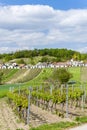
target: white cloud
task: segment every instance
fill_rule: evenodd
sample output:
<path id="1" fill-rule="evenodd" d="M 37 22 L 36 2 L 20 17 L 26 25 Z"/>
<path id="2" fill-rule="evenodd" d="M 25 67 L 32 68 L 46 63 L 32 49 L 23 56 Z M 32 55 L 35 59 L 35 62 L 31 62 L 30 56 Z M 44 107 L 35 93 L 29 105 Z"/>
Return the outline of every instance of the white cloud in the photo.
<path id="1" fill-rule="evenodd" d="M 77 50 L 82 53 L 87 53 L 87 45 L 86 47 L 80 48 Z"/>
<path id="2" fill-rule="evenodd" d="M 0 52 L 14 51 L 17 49 L 21 49 L 28 48 L 26 49 L 34 48 L 49 47 L 53 46 L 56 47 L 60 47 L 69 48 L 77 50 L 80 48 L 85 48 L 87 45 L 87 9 L 79 9 L 75 10 L 73 9 L 65 11 L 61 10 L 56 10 L 49 6 L 39 5 L 24 5 L 20 6 L 16 5 L 17 6 L 0 6 Z"/>

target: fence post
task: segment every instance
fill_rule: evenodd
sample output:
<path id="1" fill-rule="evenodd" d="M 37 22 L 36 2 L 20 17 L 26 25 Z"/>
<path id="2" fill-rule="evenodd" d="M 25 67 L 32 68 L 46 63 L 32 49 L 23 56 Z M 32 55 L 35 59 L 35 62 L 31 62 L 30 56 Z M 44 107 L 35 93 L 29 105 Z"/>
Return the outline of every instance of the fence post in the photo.
<path id="1" fill-rule="evenodd" d="M 29 126 L 30 120 L 30 104 L 31 92 L 31 86 L 29 89 L 28 101 L 28 105 L 27 116 L 27 123 Z"/>
<path id="2" fill-rule="evenodd" d="M 19 87 L 19 96 L 20 94 L 20 85 Z"/>
<path id="3" fill-rule="evenodd" d="M 82 112 L 84 109 L 84 95 L 82 95 Z"/>
<path id="4" fill-rule="evenodd" d="M 66 118 L 68 118 L 68 84 L 66 84 Z"/>
<path id="5" fill-rule="evenodd" d="M 52 96 L 53 87 L 51 84 L 50 89 L 50 93 Z"/>

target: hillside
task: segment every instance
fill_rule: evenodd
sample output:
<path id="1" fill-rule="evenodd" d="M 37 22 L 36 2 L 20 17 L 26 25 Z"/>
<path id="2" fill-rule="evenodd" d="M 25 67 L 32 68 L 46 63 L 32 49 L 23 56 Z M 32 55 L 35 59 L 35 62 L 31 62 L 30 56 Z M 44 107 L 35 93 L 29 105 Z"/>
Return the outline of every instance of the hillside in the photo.
<path id="1" fill-rule="evenodd" d="M 41 71 L 41 69 L 37 68 L 33 69 L 5 69 L 1 70 L 3 73 L 2 83 L 10 84 L 15 83 L 20 83 L 29 82 L 27 81 L 31 80 L 37 76 Z"/>
<path id="2" fill-rule="evenodd" d="M 72 58 L 76 60 L 87 60 L 87 54 L 82 54 L 79 52 L 72 50 L 64 49 L 66 48 L 61 49 L 55 48 L 57 49 L 50 49 L 44 48 L 46 49 L 42 49 L 26 50 L 18 51 L 14 53 L 6 54 L 0 54 L 0 63 L 4 63 L 12 61 L 20 62 L 21 61 L 22 63 L 31 64 L 35 64 L 40 61 L 51 62 L 58 61 L 56 62 L 61 61 L 66 61 L 72 59 Z"/>
<path id="3" fill-rule="evenodd" d="M 45 81 L 46 81 L 47 78 L 52 74 L 53 68 L 46 68 L 42 69 L 38 68 L 33 68 L 35 69 L 4 69 L 0 70 L 1 72 L 2 70 L 3 74 L 2 83 L 9 83 L 7 84 L 16 83 L 25 83 L 26 81 L 26 84 L 35 84 L 33 83 L 39 84 L 39 85 Z M 81 77 L 80 75 L 81 71 L 80 67 L 72 67 L 67 69 L 73 74 L 73 76 L 71 80 L 77 80 L 75 81 L 79 82 Z"/>

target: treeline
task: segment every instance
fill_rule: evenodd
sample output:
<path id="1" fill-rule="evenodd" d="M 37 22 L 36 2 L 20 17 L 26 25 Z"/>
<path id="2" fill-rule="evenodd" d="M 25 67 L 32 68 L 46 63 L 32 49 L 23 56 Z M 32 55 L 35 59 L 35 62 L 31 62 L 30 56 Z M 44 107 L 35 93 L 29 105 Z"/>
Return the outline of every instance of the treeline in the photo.
<path id="1" fill-rule="evenodd" d="M 55 49 L 50 49 L 44 48 L 46 49 L 41 49 L 27 50 L 17 51 L 14 53 L 4 54 L 0 54 L 0 59 L 4 59 L 3 58 L 7 61 L 14 59 L 21 58 L 33 58 L 37 56 L 42 56 L 43 57 L 42 61 L 49 61 L 49 57 L 48 59 L 47 56 L 55 57 L 53 58 L 54 62 L 55 60 L 58 61 L 63 61 L 70 60 L 72 58 L 76 60 L 86 60 L 87 58 L 87 54 L 82 54 L 79 52 L 71 50 L 63 49 L 57 49 L 59 48 Z"/>

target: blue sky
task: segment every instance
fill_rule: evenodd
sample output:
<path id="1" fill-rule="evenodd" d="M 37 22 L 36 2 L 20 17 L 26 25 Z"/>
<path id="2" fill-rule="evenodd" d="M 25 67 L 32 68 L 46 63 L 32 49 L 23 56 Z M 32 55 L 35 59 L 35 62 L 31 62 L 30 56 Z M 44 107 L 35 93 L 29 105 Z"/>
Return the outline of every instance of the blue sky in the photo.
<path id="1" fill-rule="evenodd" d="M 0 3 L 5 4 L 13 5 L 17 5 L 32 4 L 40 4 L 47 5 L 51 6 L 56 9 L 60 9 L 65 10 L 73 8 L 75 9 L 78 8 L 87 8 L 87 0 L 0 0 Z"/>
<path id="2" fill-rule="evenodd" d="M 5 53 L 24 49 L 45 48 L 65 48 L 75 50 L 82 52 L 87 52 L 87 0 L 23 0 L 0 0 L 0 53 Z"/>

